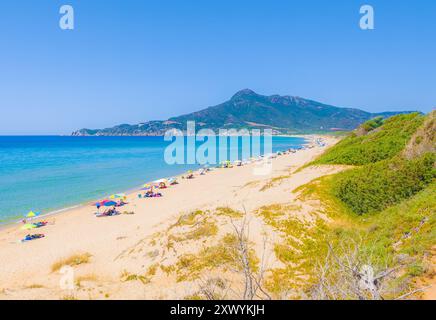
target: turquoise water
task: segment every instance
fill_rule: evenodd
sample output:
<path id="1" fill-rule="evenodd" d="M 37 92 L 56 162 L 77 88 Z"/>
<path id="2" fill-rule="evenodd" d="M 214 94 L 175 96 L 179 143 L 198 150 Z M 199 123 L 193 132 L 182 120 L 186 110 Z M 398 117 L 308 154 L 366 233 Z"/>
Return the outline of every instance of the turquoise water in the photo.
<path id="1" fill-rule="evenodd" d="M 162 137 L 66 137 L 56 136 L 8 137 L 0 137 L 0 223 L 9 222 L 20 218 L 30 210 L 38 211 L 44 214 L 104 197 L 110 194 L 138 187 L 142 184 L 160 178 L 176 175 L 199 166 L 197 165 L 167 165 L 164 160 L 164 151 L 170 142 L 166 142 Z M 273 137 L 273 152 L 290 148 L 298 148 L 306 141 L 302 138 L 286 137 Z"/>

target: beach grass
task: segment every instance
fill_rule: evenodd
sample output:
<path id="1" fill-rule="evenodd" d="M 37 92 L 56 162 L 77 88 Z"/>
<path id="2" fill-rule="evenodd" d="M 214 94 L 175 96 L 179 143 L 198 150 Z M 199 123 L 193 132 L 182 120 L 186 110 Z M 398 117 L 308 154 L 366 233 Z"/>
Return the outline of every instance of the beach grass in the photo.
<path id="1" fill-rule="evenodd" d="M 393 298 L 414 289 L 417 277 L 426 277 L 431 270 L 430 253 L 436 240 L 435 218 L 436 206 L 436 186 L 434 182 L 414 195 L 396 204 L 375 213 L 362 215 L 356 213 L 336 196 L 334 191 L 337 178 L 333 175 L 318 179 L 298 189 L 302 200 L 317 200 L 321 202 L 321 212 L 327 217 L 326 221 L 319 219 L 309 224 L 297 219 L 288 217 L 286 207 L 279 205 L 275 205 L 262 208 L 259 213 L 266 223 L 281 233 L 282 241 L 275 244 L 274 249 L 275 256 L 283 263 L 284 267 L 272 269 L 266 283 L 267 289 L 277 297 L 288 290 L 299 290 L 308 294 L 317 280 L 318 267 L 327 255 L 328 245 L 337 248 L 344 244 L 356 243 L 359 247 L 360 260 L 367 261 L 376 268 L 398 268 L 398 272 L 389 285 L 391 291 L 384 298 Z"/>
<path id="2" fill-rule="evenodd" d="M 83 264 L 89 263 L 92 256 L 90 253 L 82 253 L 78 254 L 74 254 L 66 258 L 59 260 L 53 264 L 52 264 L 51 268 L 52 272 L 54 272 L 58 271 L 64 266 L 72 266 L 70 267 L 77 266 Z"/>
<path id="3" fill-rule="evenodd" d="M 97 282 L 98 280 L 98 279 L 97 275 L 93 274 L 88 274 L 80 276 L 76 278 L 75 283 L 77 287 L 81 287 L 82 286 L 82 282 Z"/>
<path id="4" fill-rule="evenodd" d="M 177 261 L 175 270 L 178 282 L 187 281 L 192 281 L 198 279 L 204 272 L 220 270 L 222 272 L 226 272 L 230 270 L 237 270 L 241 268 L 240 261 L 240 255 L 238 251 L 238 240 L 235 234 L 229 233 L 222 237 L 216 245 L 210 246 L 205 246 L 195 254 L 183 254 Z M 259 260 L 254 249 L 249 249 L 249 263 L 252 270 L 256 271 L 258 268 Z"/>
<path id="5" fill-rule="evenodd" d="M 28 289 L 39 289 L 44 288 L 44 286 L 40 284 L 34 283 L 36 284 L 31 284 L 26 286 L 25 288 Z"/>
<path id="6" fill-rule="evenodd" d="M 271 179 L 264 185 L 262 187 L 259 191 L 263 192 L 279 184 L 284 180 L 290 178 L 291 175 L 283 175 L 281 176 L 275 177 Z"/>
<path id="7" fill-rule="evenodd" d="M 121 281 L 124 282 L 134 281 L 138 281 L 145 285 L 149 283 L 150 283 L 151 279 L 149 276 L 145 275 L 129 273 L 128 271 L 124 270 L 121 275 Z"/>
<path id="8" fill-rule="evenodd" d="M 394 116 L 383 121 L 382 125 L 375 128 L 371 120 L 364 124 L 357 130 L 351 133 L 315 160 L 310 164 L 334 164 L 357 165 L 363 165 L 377 162 L 382 160 L 391 159 L 402 151 L 407 143 L 416 131 L 425 121 L 425 116 L 418 113 L 402 114 Z"/>
<path id="9" fill-rule="evenodd" d="M 232 218 L 241 218 L 243 217 L 243 213 L 239 211 L 233 209 L 229 207 L 217 207 L 215 211 L 216 215 L 221 216 L 226 216 Z"/>

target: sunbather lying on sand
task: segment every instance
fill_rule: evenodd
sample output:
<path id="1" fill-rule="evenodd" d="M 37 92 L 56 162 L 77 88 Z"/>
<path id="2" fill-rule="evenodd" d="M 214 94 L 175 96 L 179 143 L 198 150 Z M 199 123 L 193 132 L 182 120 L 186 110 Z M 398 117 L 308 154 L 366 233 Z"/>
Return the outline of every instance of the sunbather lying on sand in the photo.
<path id="1" fill-rule="evenodd" d="M 48 223 L 47 221 L 43 221 L 41 222 L 37 222 L 32 224 L 37 228 L 39 228 L 47 225 Z"/>
<path id="2" fill-rule="evenodd" d="M 22 242 L 33 241 L 31 240 L 39 239 L 45 237 L 45 235 L 43 234 L 32 234 L 34 235 L 29 234 L 25 236 L 21 241 Z"/>
<path id="3" fill-rule="evenodd" d="M 162 197 L 162 194 L 158 192 L 156 192 L 156 193 L 150 190 L 146 192 L 144 196 L 145 197 L 149 198 L 152 197 Z"/>
<path id="4" fill-rule="evenodd" d="M 97 213 L 95 214 L 97 218 L 98 217 L 113 216 L 121 214 L 115 209 L 117 208 L 113 207 L 112 209 L 109 209 L 105 211 L 102 213 Z"/>
<path id="5" fill-rule="evenodd" d="M 116 205 L 116 207 L 121 207 L 127 204 L 127 203 L 123 201 L 125 200 L 119 200 Z"/>

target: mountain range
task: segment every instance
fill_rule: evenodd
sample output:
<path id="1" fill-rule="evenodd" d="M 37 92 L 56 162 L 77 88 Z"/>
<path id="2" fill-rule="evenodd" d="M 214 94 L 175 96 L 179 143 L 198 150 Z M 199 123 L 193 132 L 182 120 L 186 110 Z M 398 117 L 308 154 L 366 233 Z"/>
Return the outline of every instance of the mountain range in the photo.
<path id="1" fill-rule="evenodd" d="M 272 129 L 274 134 L 297 134 L 334 131 L 346 131 L 354 129 L 364 122 L 372 118 L 380 116 L 385 118 L 400 113 L 410 113 L 408 112 L 393 112 L 371 113 L 359 109 L 338 107 L 329 105 L 295 96 L 285 96 L 275 95 L 267 96 L 258 94 L 248 88 L 238 92 L 227 101 L 218 105 L 209 107 L 197 112 L 170 118 L 166 120 L 149 121 L 133 125 L 123 124 L 103 129 L 83 129 L 73 132 L 73 136 L 161 136 L 169 129 L 178 129 L 186 132 L 186 121 L 195 121 L 197 129 L 206 128 L 214 130 L 223 129 L 263 129 L 268 128 Z"/>

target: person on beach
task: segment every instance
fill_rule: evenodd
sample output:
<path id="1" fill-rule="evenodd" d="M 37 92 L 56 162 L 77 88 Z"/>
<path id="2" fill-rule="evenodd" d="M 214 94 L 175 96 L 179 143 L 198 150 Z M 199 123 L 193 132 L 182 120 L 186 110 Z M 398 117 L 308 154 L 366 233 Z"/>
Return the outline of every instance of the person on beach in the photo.
<path id="1" fill-rule="evenodd" d="M 116 207 L 121 207 L 127 204 L 127 203 L 122 199 L 118 201 L 116 205 Z"/>

